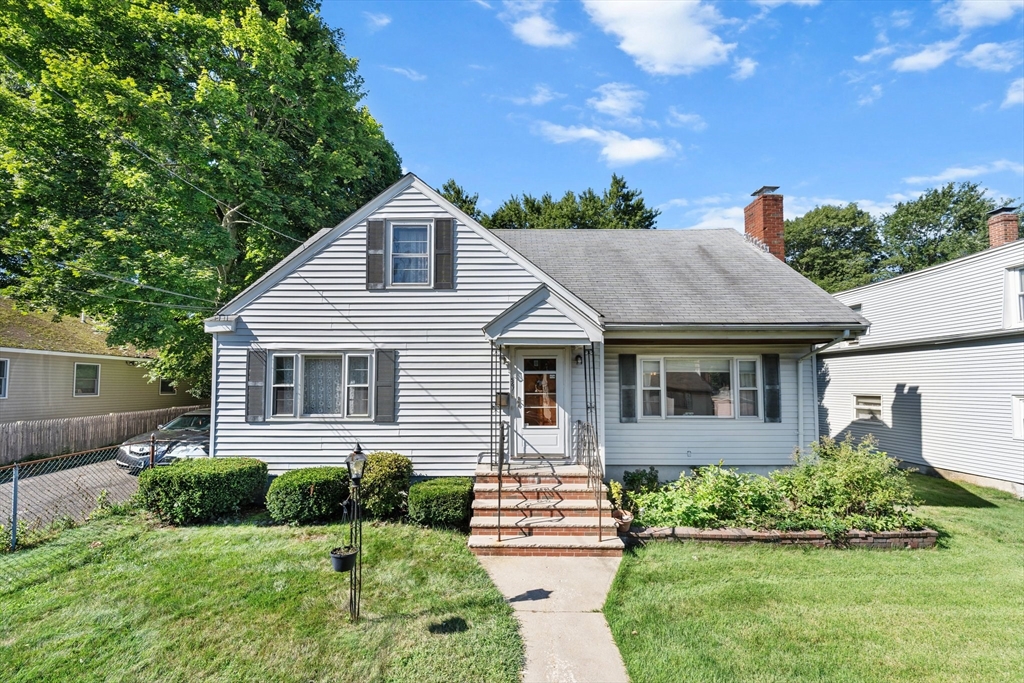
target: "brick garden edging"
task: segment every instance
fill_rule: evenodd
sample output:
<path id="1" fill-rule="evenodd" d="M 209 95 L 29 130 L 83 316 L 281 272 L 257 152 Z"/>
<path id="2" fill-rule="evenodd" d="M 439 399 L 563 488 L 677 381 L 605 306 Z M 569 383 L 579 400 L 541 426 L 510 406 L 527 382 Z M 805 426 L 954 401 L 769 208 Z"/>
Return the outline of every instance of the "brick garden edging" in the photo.
<path id="1" fill-rule="evenodd" d="M 935 547 L 938 534 L 935 530 L 927 529 L 918 531 L 906 530 L 875 532 L 852 530 L 834 543 L 821 531 L 759 531 L 743 528 L 703 529 L 688 527 L 633 527 L 621 536 L 627 545 L 638 545 L 652 541 L 690 541 L 740 544 L 771 543 L 785 545 L 811 545 L 817 547 L 857 547 L 883 549 L 912 549 Z"/>

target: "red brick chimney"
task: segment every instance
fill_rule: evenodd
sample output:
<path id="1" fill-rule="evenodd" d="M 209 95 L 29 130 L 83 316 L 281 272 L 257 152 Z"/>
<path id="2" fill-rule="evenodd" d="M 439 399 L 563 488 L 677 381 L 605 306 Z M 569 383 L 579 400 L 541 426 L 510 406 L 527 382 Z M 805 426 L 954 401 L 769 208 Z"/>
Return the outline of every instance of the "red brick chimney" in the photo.
<path id="1" fill-rule="evenodd" d="M 785 261 L 783 203 L 783 195 L 774 194 L 778 186 L 764 186 L 752 194 L 756 199 L 744 208 L 745 233 L 767 247 L 770 253 L 781 260 Z"/>
<path id="2" fill-rule="evenodd" d="M 1017 212 L 1018 207 L 1004 206 L 988 213 L 987 221 L 989 236 L 990 248 L 997 247 L 1018 240 L 1019 220 Z"/>

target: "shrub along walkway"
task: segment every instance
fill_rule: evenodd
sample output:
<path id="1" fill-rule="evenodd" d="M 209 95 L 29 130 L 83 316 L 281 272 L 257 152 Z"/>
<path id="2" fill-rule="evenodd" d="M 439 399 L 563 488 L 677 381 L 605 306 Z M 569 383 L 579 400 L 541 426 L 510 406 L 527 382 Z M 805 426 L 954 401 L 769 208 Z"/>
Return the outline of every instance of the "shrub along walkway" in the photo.
<path id="1" fill-rule="evenodd" d="M 601 608 L 620 563 L 621 557 L 542 557 L 480 556 L 479 560 L 515 611 L 526 650 L 526 663 L 522 683 L 599 681 L 605 683 L 628 683 L 629 679 Z"/>

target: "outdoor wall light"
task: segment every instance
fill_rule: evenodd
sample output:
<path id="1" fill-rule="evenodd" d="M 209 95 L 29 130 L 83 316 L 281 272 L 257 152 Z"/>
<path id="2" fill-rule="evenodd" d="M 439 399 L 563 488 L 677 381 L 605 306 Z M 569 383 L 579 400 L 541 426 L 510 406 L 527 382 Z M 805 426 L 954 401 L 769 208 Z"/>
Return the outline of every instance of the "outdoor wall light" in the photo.
<path id="1" fill-rule="evenodd" d="M 582 366 L 583 364 L 583 358 L 582 354 L 577 354 L 574 360 L 576 365 L 578 366 Z"/>
<path id="2" fill-rule="evenodd" d="M 508 407 L 509 403 L 509 392 L 495 392 L 494 399 L 494 403 L 495 407 L 502 408 Z"/>
<path id="3" fill-rule="evenodd" d="M 349 471 L 351 481 L 357 486 L 362 479 L 364 467 L 367 459 L 367 457 L 357 442 L 355 450 L 350 453 L 346 460 L 346 465 Z"/>

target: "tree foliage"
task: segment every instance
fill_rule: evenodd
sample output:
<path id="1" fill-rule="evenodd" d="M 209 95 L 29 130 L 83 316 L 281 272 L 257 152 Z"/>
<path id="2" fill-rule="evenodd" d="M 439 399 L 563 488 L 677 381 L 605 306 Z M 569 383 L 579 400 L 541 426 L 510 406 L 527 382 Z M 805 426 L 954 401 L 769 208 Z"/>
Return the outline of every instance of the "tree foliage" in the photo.
<path id="1" fill-rule="evenodd" d="M 161 349 L 152 374 L 189 381 L 201 390 L 210 382 L 210 344 L 200 321 L 318 229 L 335 224 L 400 177 L 399 157 L 361 101 L 363 93 L 356 62 L 342 52 L 342 34 L 323 23 L 315 0 L 137 0 L 131 3 L 100 0 L 0 0 L 0 247 L 6 295 L 66 314 L 88 313 L 109 325 L 109 343 Z M 167 294 L 138 284 L 187 295 Z"/>
<path id="2" fill-rule="evenodd" d="M 484 226 L 494 229 L 653 229 L 660 211 L 646 206 L 640 190 L 629 189 L 624 178 L 613 174 L 610 186 L 599 195 L 591 187 L 577 195 L 570 190 L 559 200 L 555 201 L 549 192 L 538 199 L 528 194 L 512 197 L 500 206 L 489 216 L 484 216 Z"/>
<path id="3" fill-rule="evenodd" d="M 881 243 L 876 222 L 869 213 L 851 203 L 844 207 L 828 205 L 816 207 L 799 218 L 785 221 L 786 263 L 827 291 L 836 292 L 870 283 L 874 277 L 881 259 Z"/>
<path id="4" fill-rule="evenodd" d="M 951 182 L 940 188 L 928 190 L 916 200 L 898 203 L 892 212 L 882 218 L 882 230 L 886 254 L 884 265 L 887 275 L 898 275 L 911 272 L 983 250 L 988 247 L 988 235 L 986 213 L 996 208 L 996 202 L 986 196 L 979 184 L 967 182 L 956 184 Z"/>
<path id="5" fill-rule="evenodd" d="M 440 194 L 458 208 L 469 216 L 478 221 L 483 220 L 485 215 L 477 206 L 479 195 L 475 193 L 471 195 L 453 179 L 449 179 L 439 190 Z"/>

